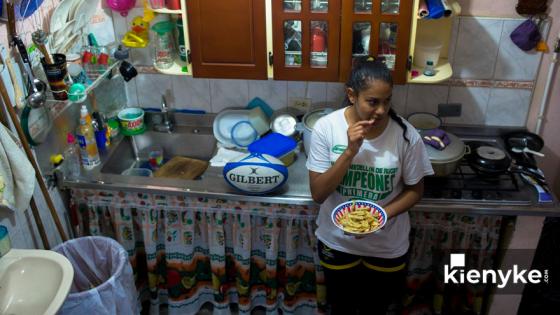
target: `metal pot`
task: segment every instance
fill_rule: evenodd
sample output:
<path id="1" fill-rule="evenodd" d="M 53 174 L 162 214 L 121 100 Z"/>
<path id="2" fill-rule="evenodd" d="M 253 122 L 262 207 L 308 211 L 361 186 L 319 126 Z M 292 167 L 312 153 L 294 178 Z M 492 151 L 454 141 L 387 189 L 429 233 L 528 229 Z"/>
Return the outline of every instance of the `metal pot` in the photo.
<path id="1" fill-rule="evenodd" d="M 302 121 L 303 138 L 304 148 L 306 155 L 308 155 L 309 150 L 312 131 L 315 124 L 320 118 L 332 112 L 334 110 L 330 108 L 323 108 L 321 109 L 313 110 L 304 115 Z"/>
<path id="2" fill-rule="evenodd" d="M 451 133 L 447 133 L 451 143 L 443 150 L 438 150 L 428 145 L 426 147 L 430 161 L 436 177 L 444 177 L 453 174 L 459 165 L 461 160 L 468 150 L 463 141 L 459 138 Z"/>

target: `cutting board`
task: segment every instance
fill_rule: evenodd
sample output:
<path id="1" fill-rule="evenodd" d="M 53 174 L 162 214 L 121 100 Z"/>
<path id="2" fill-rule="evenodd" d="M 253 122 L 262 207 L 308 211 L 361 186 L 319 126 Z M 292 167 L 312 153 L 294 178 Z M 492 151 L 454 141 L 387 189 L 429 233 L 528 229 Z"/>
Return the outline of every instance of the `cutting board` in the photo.
<path id="1" fill-rule="evenodd" d="M 209 162 L 191 158 L 186 157 L 176 156 L 163 165 L 160 169 L 155 172 L 153 176 L 155 177 L 170 178 L 185 179 L 189 180 L 194 179 L 201 175 L 209 167 Z"/>

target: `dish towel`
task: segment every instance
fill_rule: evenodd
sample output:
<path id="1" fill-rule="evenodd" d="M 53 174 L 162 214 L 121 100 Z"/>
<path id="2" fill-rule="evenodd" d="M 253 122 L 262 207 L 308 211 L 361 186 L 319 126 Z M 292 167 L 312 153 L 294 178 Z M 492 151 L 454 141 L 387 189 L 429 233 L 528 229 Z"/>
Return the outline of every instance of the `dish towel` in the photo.
<path id="1" fill-rule="evenodd" d="M 0 123 L 0 206 L 6 206 L 9 208 L 24 211 L 27 209 L 35 187 L 35 171 L 25 154 L 17 137 Z"/>
<path id="2" fill-rule="evenodd" d="M 422 134 L 423 142 L 433 147 L 438 150 L 444 150 L 451 142 L 451 141 L 447 134 L 441 129 L 432 129 L 430 130 L 424 131 Z"/>
<path id="3" fill-rule="evenodd" d="M 225 166 L 225 164 L 237 157 L 243 154 L 245 152 L 234 151 L 236 150 L 227 149 L 223 147 L 219 147 L 217 152 L 215 156 L 210 159 L 210 163 L 212 167 L 221 167 Z"/>

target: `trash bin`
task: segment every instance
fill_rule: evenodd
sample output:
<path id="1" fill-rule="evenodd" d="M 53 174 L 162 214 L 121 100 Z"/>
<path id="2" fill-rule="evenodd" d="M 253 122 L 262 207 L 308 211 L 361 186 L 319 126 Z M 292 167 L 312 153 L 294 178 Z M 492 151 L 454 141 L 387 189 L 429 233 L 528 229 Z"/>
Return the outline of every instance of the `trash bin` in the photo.
<path id="1" fill-rule="evenodd" d="M 111 238 L 95 236 L 91 236 L 70 240 L 57 246 L 53 250 L 65 256 L 71 263 L 74 269 L 74 277 L 69 294 L 58 314 L 139 314 L 139 310 L 132 268 L 128 259 L 128 254 L 120 244 Z"/>

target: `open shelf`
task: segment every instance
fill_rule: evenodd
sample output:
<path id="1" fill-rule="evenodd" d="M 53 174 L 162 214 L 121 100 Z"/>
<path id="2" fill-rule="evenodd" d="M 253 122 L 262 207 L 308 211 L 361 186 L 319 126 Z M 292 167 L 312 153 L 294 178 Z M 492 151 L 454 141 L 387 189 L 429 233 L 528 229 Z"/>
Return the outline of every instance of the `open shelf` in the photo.
<path id="1" fill-rule="evenodd" d="M 436 83 L 444 81 L 450 78 L 453 73 L 451 65 L 447 59 L 440 58 L 436 67 L 435 66 L 436 75 L 432 76 L 427 76 L 422 74 L 423 68 L 418 67 L 413 64 L 412 70 L 418 71 L 419 76 L 412 78 L 410 72 L 409 74 L 410 80 L 409 78 L 408 83 L 414 83 L 425 84 Z"/>
<path id="2" fill-rule="evenodd" d="M 163 74 L 174 75 L 191 75 L 188 71 L 187 63 L 186 62 L 181 60 L 177 57 L 174 61 L 173 65 L 169 68 L 166 69 L 162 69 L 158 68 L 154 63 L 154 68 L 159 72 Z"/>
<path id="3" fill-rule="evenodd" d="M 157 13 L 164 14 L 182 14 L 182 10 L 172 10 L 165 8 L 161 8 L 163 9 L 150 9 Z"/>
<path id="4" fill-rule="evenodd" d="M 451 8 L 451 15 L 445 17 L 441 17 L 441 19 L 450 18 L 452 18 L 461 14 L 462 9 L 458 2 L 455 0 L 448 1 Z M 415 14 L 417 19 L 420 20 L 424 20 L 428 21 L 432 19 L 428 19 L 421 17 L 417 14 L 416 14 Z M 417 10 L 416 10 L 416 13 L 419 11 Z"/>

